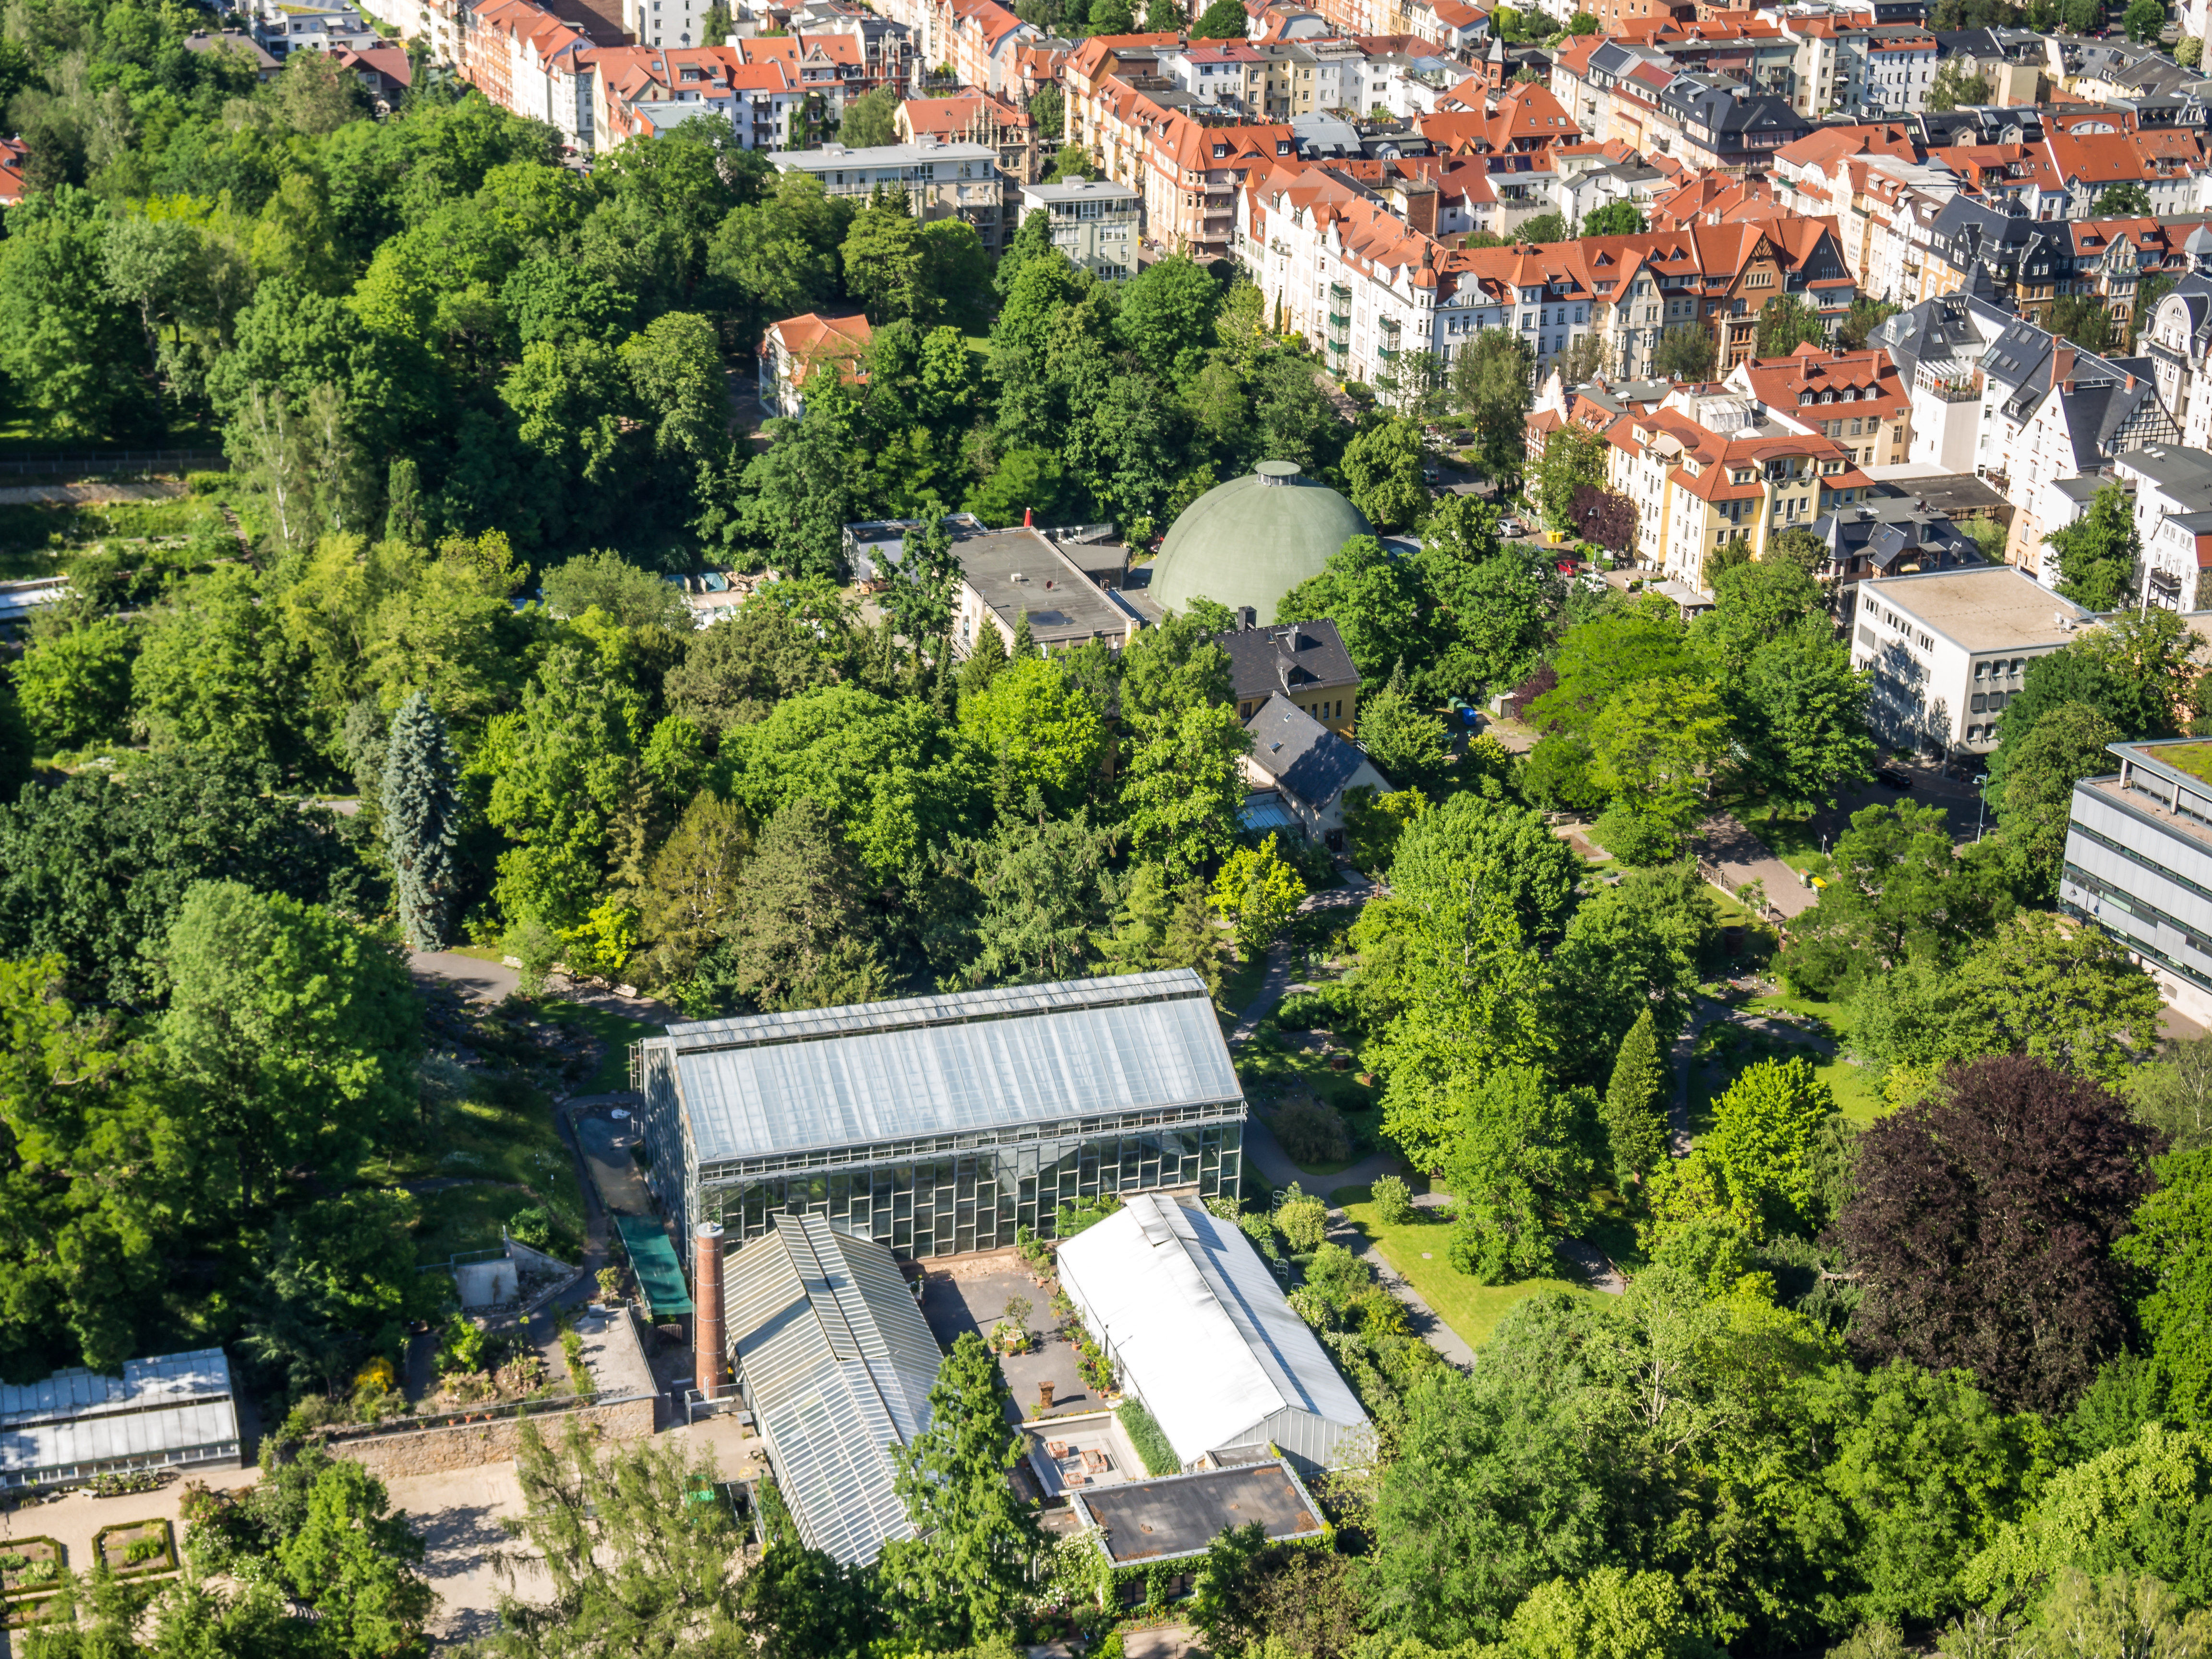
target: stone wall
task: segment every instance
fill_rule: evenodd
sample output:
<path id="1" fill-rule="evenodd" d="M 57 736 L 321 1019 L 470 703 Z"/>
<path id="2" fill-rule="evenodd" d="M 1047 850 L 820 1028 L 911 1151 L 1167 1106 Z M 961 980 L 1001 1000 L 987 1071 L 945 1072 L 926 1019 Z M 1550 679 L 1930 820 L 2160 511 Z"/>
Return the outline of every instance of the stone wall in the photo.
<path id="1" fill-rule="evenodd" d="M 332 1455 L 357 1461 L 383 1479 L 430 1474 L 514 1460 L 521 1419 L 509 1416 L 444 1427 L 331 1442 L 326 1448 Z M 569 1423 L 581 1421 L 587 1437 L 617 1439 L 648 1437 L 654 1431 L 657 1398 L 646 1396 L 562 1412 L 538 1414 L 532 1419 L 550 1443 L 566 1435 Z"/>

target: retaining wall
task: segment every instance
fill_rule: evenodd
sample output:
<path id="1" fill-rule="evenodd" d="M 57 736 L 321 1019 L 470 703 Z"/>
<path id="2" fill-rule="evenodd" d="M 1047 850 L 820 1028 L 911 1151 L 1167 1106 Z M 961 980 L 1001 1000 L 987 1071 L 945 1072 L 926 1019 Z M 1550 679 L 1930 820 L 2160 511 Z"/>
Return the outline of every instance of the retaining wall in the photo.
<path id="1" fill-rule="evenodd" d="M 357 1462 L 384 1479 L 432 1474 L 514 1459 L 521 1419 L 506 1415 L 483 1421 L 402 1433 L 334 1441 L 326 1445 L 330 1455 Z M 654 1431 L 657 1396 L 645 1395 L 532 1417 L 541 1435 L 550 1443 L 567 1435 L 568 1424 L 580 1421 L 588 1437 L 621 1439 L 649 1437 Z"/>

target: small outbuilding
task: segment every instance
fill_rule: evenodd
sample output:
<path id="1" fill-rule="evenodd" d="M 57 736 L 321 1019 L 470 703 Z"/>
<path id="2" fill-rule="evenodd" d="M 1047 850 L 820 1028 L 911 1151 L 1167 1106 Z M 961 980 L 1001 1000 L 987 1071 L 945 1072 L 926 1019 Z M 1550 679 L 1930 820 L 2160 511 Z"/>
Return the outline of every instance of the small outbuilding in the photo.
<path id="1" fill-rule="evenodd" d="M 1269 1267 L 1241 1231 L 1200 1206 L 1161 1194 L 1140 1194 L 1121 1210 L 1059 1246 L 1058 1272 L 1063 1287 L 1133 1394 L 1154 1418 L 1185 1469 L 1198 1468 L 1212 1454 L 1273 1447 L 1304 1471 L 1362 1465 L 1372 1454 L 1372 1428 L 1364 1410 L 1310 1327 L 1294 1312 Z"/>
<path id="2" fill-rule="evenodd" d="M 769 1231 L 724 1255 L 723 1305 L 727 1342 L 740 1396 L 756 1418 L 780 1491 L 805 1542 L 848 1565 L 872 1563 L 886 1541 L 913 1535 L 896 1488 L 892 1449 L 925 1429 L 942 1354 L 888 1248 L 833 1227 L 822 1217 L 776 1213 Z"/>

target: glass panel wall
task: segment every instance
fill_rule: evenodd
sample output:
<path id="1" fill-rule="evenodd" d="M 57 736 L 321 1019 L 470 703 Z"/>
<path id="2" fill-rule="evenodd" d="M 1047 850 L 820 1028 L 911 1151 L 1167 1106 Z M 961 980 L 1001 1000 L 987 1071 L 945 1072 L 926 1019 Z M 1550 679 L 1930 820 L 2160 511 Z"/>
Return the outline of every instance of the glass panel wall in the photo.
<path id="1" fill-rule="evenodd" d="M 732 1237 L 750 1239 L 766 1234 L 773 1213 L 820 1214 L 848 1231 L 871 1237 L 902 1255 L 926 1257 L 1010 1247 L 1019 1225 L 1051 1238 L 1060 1203 L 1170 1187 L 1194 1186 L 1205 1196 L 1240 1193 L 1242 1124 L 1231 1122 L 1057 1139 L 909 1161 L 702 1186 L 702 1216 L 720 1220 Z"/>

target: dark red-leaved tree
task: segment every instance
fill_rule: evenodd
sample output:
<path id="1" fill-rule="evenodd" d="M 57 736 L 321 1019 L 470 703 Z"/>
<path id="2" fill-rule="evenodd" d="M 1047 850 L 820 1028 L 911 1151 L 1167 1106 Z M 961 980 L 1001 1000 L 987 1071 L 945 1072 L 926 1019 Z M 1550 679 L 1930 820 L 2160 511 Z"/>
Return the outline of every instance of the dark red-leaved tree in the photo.
<path id="1" fill-rule="evenodd" d="M 1595 485 L 1578 486 L 1571 499 L 1570 514 L 1576 532 L 1608 550 L 1632 556 L 1638 544 L 1638 516 L 1634 501 L 1626 495 Z"/>
<path id="2" fill-rule="evenodd" d="M 1871 1361 L 1901 1355 L 1932 1370 L 1970 1367 L 1990 1395 L 2008 1407 L 2063 1412 L 2130 1333 L 2135 1273 L 2110 1249 L 2154 1182 L 2148 1166 L 2156 1139 L 2113 1094 L 2093 1081 L 2021 1056 L 1995 1056 L 1954 1069 L 1937 1098 L 1880 1121 L 1857 1143 L 1856 1195 L 1837 1218 L 1834 1230 L 1865 1291 L 1850 1333 L 1852 1345 Z"/>

